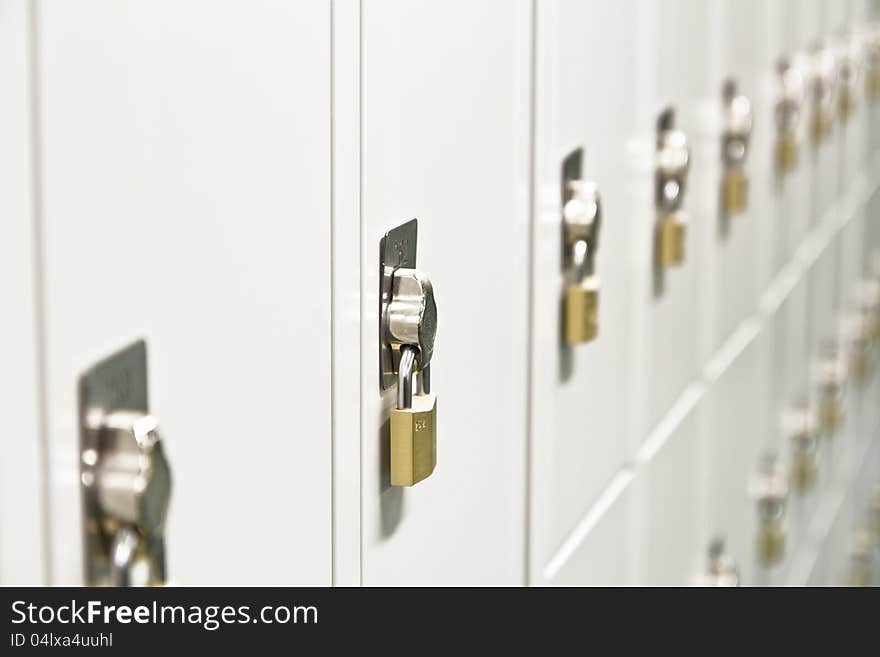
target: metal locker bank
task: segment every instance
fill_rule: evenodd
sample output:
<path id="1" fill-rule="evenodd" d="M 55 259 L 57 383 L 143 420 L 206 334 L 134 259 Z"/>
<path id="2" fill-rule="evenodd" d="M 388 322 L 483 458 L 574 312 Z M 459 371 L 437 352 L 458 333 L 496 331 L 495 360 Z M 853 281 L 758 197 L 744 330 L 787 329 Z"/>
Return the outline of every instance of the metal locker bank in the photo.
<path id="1" fill-rule="evenodd" d="M 870 586 L 880 584 L 880 8 L 870 0 L 478 0 L 0 0 L 0 410 L 8 425 L 0 440 L 0 585 L 73 586 Z"/>

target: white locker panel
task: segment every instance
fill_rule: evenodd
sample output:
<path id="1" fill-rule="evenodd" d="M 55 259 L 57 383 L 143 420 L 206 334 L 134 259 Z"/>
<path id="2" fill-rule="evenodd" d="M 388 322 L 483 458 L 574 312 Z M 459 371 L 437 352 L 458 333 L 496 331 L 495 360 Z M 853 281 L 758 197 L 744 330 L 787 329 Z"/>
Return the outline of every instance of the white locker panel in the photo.
<path id="1" fill-rule="evenodd" d="M 529 118 L 531 13 L 528 2 L 415 2 L 400 0 L 362 6 L 362 432 L 362 580 L 364 584 L 524 584 L 526 427 L 528 343 Z M 419 220 L 417 264 L 433 281 L 438 309 L 438 334 L 432 362 L 432 389 L 438 396 L 437 468 L 431 477 L 411 488 L 389 487 L 387 418 L 396 398 L 394 389 L 380 392 L 378 366 L 378 260 L 380 239 L 386 231 L 416 216 Z"/>
<path id="2" fill-rule="evenodd" d="M 715 223 L 711 254 L 707 261 L 714 272 L 712 292 L 708 297 L 714 301 L 715 310 L 710 339 L 710 352 L 714 352 L 745 318 L 755 310 L 765 265 L 761 258 L 769 254 L 758 239 L 772 240 L 773 234 L 761 229 L 774 217 L 768 214 L 768 202 L 772 197 L 772 161 L 765 155 L 772 151 L 773 121 L 772 99 L 766 92 L 766 72 L 772 70 L 776 34 L 770 32 L 772 14 L 777 12 L 773 4 L 756 0 L 724 0 L 720 5 L 720 80 L 731 80 L 737 83 L 739 92 L 749 99 L 752 106 L 754 128 L 750 141 L 745 170 L 748 177 L 748 204 L 744 212 L 726 218 L 720 203 L 723 166 L 719 170 L 719 177 L 710 183 L 716 190 L 716 212 L 706 217 Z M 720 131 L 725 128 L 719 116 L 714 159 L 719 163 L 722 157 Z M 722 91 L 720 86 L 714 90 L 717 113 L 722 111 Z"/>
<path id="3" fill-rule="evenodd" d="M 698 404 L 685 415 L 674 429 L 637 469 L 634 483 L 638 504 L 638 557 L 636 581 L 639 585 L 658 586 L 686 586 L 695 584 L 703 573 L 709 538 L 702 525 L 703 483 L 700 459 L 699 438 L 703 409 L 702 404 Z"/>
<path id="4" fill-rule="evenodd" d="M 708 330 L 704 308 L 709 306 L 710 286 L 706 285 L 709 253 L 716 235 L 718 162 L 718 136 L 717 105 L 721 87 L 718 69 L 718 5 L 700 0 L 678 0 L 656 4 L 658 32 L 656 40 L 657 112 L 666 107 L 676 108 L 676 126 L 688 135 L 691 151 L 691 165 L 683 207 L 688 217 L 685 262 L 665 272 L 665 289 L 657 296 L 649 282 L 643 296 L 646 311 L 639 327 L 646 357 L 639 370 L 646 381 L 645 412 L 638 428 L 638 435 L 646 435 L 698 373 L 701 360 L 707 354 Z M 652 263 L 653 223 L 639 227 L 652 237 L 635 240 L 637 247 L 645 247 L 638 257 L 645 263 Z"/>
<path id="5" fill-rule="evenodd" d="M 756 517 L 755 504 L 749 493 L 750 480 L 758 469 L 765 444 L 758 417 L 751 411 L 757 404 L 754 382 L 759 362 L 760 349 L 757 340 L 744 335 L 739 349 L 726 356 L 727 365 L 713 381 L 706 398 L 706 411 L 709 415 L 708 430 L 704 438 L 703 450 L 707 457 L 702 466 L 707 469 L 705 496 L 707 504 L 706 521 L 708 535 L 721 534 L 725 536 L 728 553 L 737 561 L 742 583 L 753 583 L 756 577 L 755 560 L 755 533 Z"/>
<path id="6" fill-rule="evenodd" d="M 328 2 L 150 2 L 95 0 L 40 3 L 38 16 L 46 294 L 49 438 L 51 454 L 55 584 L 77 582 L 81 576 L 78 477 L 76 384 L 79 375 L 98 360 L 141 336 L 147 340 L 151 410 L 159 417 L 175 481 L 166 536 L 170 576 L 181 584 L 330 584 L 330 219 L 330 15 Z"/>
<path id="7" fill-rule="evenodd" d="M 653 118 L 647 110 L 649 89 L 638 82 L 651 72 L 645 68 L 645 30 L 654 27 L 644 16 L 642 0 L 613 3 L 574 0 L 537 4 L 534 228 L 532 266 L 532 441 L 531 572 L 536 583 L 546 563 L 627 459 L 633 428 L 632 369 L 633 343 L 632 284 L 636 269 L 633 246 L 638 226 L 649 226 L 653 223 L 650 159 L 654 144 Z M 568 347 L 563 340 L 565 278 L 561 244 L 562 166 L 566 157 L 578 147 L 584 147 L 584 177 L 599 184 L 603 213 L 595 270 L 601 282 L 598 337 L 592 342 Z"/>
<path id="8" fill-rule="evenodd" d="M 603 496 L 554 555 L 542 572 L 541 581 L 549 585 L 570 586 L 632 586 L 640 583 L 635 577 L 636 560 L 638 547 L 635 542 L 636 512 L 636 492 L 632 482 L 632 474 L 628 473 L 613 481 Z"/>
<path id="9" fill-rule="evenodd" d="M 0 310 L 0 364 L 0 407 L 5 427 L 0 440 L 3 456 L 0 460 L 0 585 L 45 585 L 44 506 L 42 459 L 40 444 L 38 377 L 38 321 L 36 298 L 39 281 L 35 249 L 35 221 L 32 178 L 30 41 L 28 3 L 24 0 L 9 0 L 0 5 L 0 116 Z"/>

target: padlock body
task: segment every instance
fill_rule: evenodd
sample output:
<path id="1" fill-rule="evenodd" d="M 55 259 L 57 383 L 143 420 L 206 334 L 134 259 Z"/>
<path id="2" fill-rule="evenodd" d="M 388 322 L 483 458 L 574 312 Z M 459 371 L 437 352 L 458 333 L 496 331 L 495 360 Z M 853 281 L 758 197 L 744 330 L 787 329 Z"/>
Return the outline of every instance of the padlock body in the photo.
<path id="1" fill-rule="evenodd" d="M 794 490 L 801 494 L 807 493 L 813 489 L 817 479 L 818 471 L 818 466 L 815 452 L 796 455 L 792 466 L 791 483 Z"/>
<path id="2" fill-rule="evenodd" d="M 839 395 L 827 395 L 820 400 L 818 412 L 820 428 L 826 434 L 830 436 L 835 435 L 843 423 L 844 419 L 844 412 L 842 400 Z"/>
<path id="3" fill-rule="evenodd" d="M 392 409 L 390 420 L 390 444 L 391 449 L 390 484 L 396 486 L 411 486 L 431 475 L 436 465 L 436 396 L 432 394 L 412 396 L 412 407 L 405 409 Z"/>
<path id="4" fill-rule="evenodd" d="M 838 112 L 842 121 L 846 122 L 854 111 L 854 100 L 852 92 L 849 88 L 844 86 L 840 91 L 838 97 Z"/>
<path id="5" fill-rule="evenodd" d="M 726 216 L 730 216 L 742 213 L 746 208 L 747 204 L 748 186 L 748 180 L 743 169 L 737 166 L 729 169 L 725 171 L 722 184 L 722 200 L 724 211 Z"/>
<path id="6" fill-rule="evenodd" d="M 823 108 L 817 108 L 812 114 L 810 122 L 812 139 L 815 144 L 820 144 L 830 134 L 831 128 L 831 117 L 829 112 Z"/>
<path id="7" fill-rule="evenodd" d="M 759 528 L 757 544 L 758 556 L 761 563 L 765 566 L 772 566 L 778 564 L 782 559 L 784 553 L 786 540 L 785 528 L 782 520 L 777 520 L 765 523 Z"/>
<path id="8" fill-rule="evenodd" d="M 565 337 L 568 344 L 573 345 L 590 341 L 596 338 L 598 334 L 599 281 L 597 276 L 588 276 L 581 282 L 569 285 L 566 290 L 565 301 Z"/>
<path id="9" fill-rule="evenodd" d="M 679 213 L 672 213 L 660 217 L 657 223 L 656 236 L 656 245 L 658 262 L 661 268 L 666 268 L 679 265 L 684 261 L 685 255 L 686 231 L 686 223 L 683 216 Z"/>
<path id="10" fill-rule="evenodd" d="M 880 71 L 870 70 L 865 78 L 865 88 L 868 99 L 875 102 L 880 96 Z"/>
<path id="11" fill-rule="evenodd" d="M 797 165 L 798 159 L 798 146 L 796 136 L 793 132 L 786 132 L 779 136 L 776 149 L 777 151 L 777 166 L 780 173 L 788 173 L 794 170 Z"/>

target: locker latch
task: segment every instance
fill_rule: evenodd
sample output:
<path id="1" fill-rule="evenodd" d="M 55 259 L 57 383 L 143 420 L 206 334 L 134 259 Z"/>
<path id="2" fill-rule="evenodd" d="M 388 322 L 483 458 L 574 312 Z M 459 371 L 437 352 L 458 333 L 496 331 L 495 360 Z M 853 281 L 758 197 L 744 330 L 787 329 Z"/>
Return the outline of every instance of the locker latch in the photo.
<path id="1" fill-rule="evenodd" d="M 810 132 L 812 140 L 814 146 L 818 146 L 830 136 L 833 125 L 835 105 L 836 70 L 835 55 L 829 48 L 817 43 L 812 45 L 809 58 L 810 64 L 810 71 L 809 94 L 811 102 Z"/>
<path id="2" fill-rule="evenodd" d="M 723 170 L 722 177 L 722 208 L 725 219 L 743 212 L 747 206 L 748 184 L 745 168 L 752 128 L 753 114 L 750 101 L 745 95 L 739 93 L 736 81 L 727 79 L 723 87 L 722 96 L 724 112 L 724 121 L 721 144 Z"/>
<path id="3" fill-rule="evenodd" d="M 776 168 L 778 176 L 784 176 L 793 170 L 797 165 L 800 136 L 799 126 L 805 91 L 802 71 L 800 66 L 796 66 L 789 57 L 782 57 L 777 64 L 777 70 L 780 86 L 780 97 L 775 108 L 775 118 L 777 130 L 776 153 Z"/>
<path id="4" fill-rule="evenodd" d="M 430 365 L 436 336 L 437 312 L 432 285 L 427 276 L 416 268 L 417 240 L 417 220 L 414 219 L 386 233 L 380 246 L 380 266 L 381 278 L 379 326 L 381 383 L 383 389 L 397 381 L 397 403 L 390 416 L 390 484 L 394 486 L 411 486 L 431 475 L 436 467 L 436 396 L 431 393 Z M 418 375 L 419 389 L 416 395 L 413 390 L 415 376 Z"/>
<path id="5" fill-rule="evenodd" d="M 847 372 L 847 365 L 845 351 L 837 338 L 830 338 L 823 341 L 820 346 L 818 356 L 814 366 L 818 419 L 820 431 L 829 438 L 834 437 L 839 431 L 845 420 L 845 400 Z"/>
<path id="6" fill-rule="evenodd" d="M 721 587 L 739 587 L 740 580 L 737 566 L 735 561 L 728 553 L 726 547 L 726 538 L 721 534 L 712 539 L 709 546 L 707 559 L 706 570 L 702 582 L 704 586 Z"/>
<path id="7" fill-rule="evenodd" d="M 669 107 L 661 113 L 658 120 L 655 184 L 655 202 L 657 215 L 655 229 L 655 293 L 661 293 L 664 286 L 664 273 L 667 268 L 680 265 L 684 261 L 686 246 L 686 217 L 682 209 L 690 160 L 690 153 L 686 136 L 682 131 L 675 129 L 675 111 Z"/>
<path id="8" fill-rule="evenodd" d="M 800 399 L 784 411 L 782 419 L 782 427 L 783 435 L 790 444 L 791 452 L 791 469 L 790 478 L 791 486 L 797 494 L 803 495 L 811 491 L 816 484 L 818 473 L 819 440 L 817 423 L 814 410 L 808 400 Z"/>
<path id="9" fill-rule="evenodd" d="M 92 586 L 163 585 L 166 581 L 164 530 L 171 491 L 171 476 L 158 431 L 158 423 L 147 409 L 146 356 L 145 344 L 140 341 L 99 363 L 80 378 L 80 462 L 84 517 L 83 523 L 85 584 Z"/>
<path id="10" fill-rule="evenodd" d="M 775 452 L 769 451 L 762 455 L 759 469 L 751 483 L 751 494 L 755 501 L 758 518 L 757 539 L 756 544 L 758 561 L 766 567 L 774 566 L 782 560 L 785 551 L 786 535 L 786 512 L 789 488 L 785 465 Z"/>
<path id="11" fill-rule="evenodd" d="M 855 42 L 849 34 L 843 34 L 837 50 L 836 68 L 837 113 L 841 121 L 845 123 L 850 117 L 855 109 L 857 98 L 856 90 L 860 71 L 860 64 Z"/>
<path id="12" fill-rule="evenodd" d="M 601 223 L 601 202 L 596 184 L 582 178 L 583 149 L 578 149 L 566 159 L 563 168 L 562 211 L 563 235 L 563 263 L 566 283 L 565 292 L 565 341 L 569 346 L 593 340 L 597 337 L 600 282 L 595 270 Z"/>

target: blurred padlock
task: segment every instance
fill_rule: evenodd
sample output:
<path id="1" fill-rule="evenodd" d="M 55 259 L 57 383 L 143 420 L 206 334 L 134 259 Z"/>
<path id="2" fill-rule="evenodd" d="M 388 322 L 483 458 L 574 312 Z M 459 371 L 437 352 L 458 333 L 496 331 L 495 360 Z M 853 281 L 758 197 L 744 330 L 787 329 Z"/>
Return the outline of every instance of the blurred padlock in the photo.
<path id="1" fill-rule="evenodd" d="M 799 66 L 795 65 L 790 58 L 781 58 L 777 65 L 777 71 L 780 82 L 781 91 L 780 98 L 775 107 L 775 118 L 777 130 L 776 151 L 775 159 L 778 174 L 784 175 L 792 171 L 797 166 L 798 158 L 799 126 L 804 94 L 803 75 Z"/>
<path id="2" fill-rule="evenodd" d="M 812 104 L 810 120 L 810 131 L 813 143 L 816 147 L 830 136 L 833 124 L 834 116 L 836 88 L 836 69 L 834 53 L 829 49 L 817 43 L 812 46 L 810 55 L 811 73 L 809 91 Z"/>
<path id="3" fill-rule="evenodd" d="M 666 268 L 680 265 L 684 260 L 686 253 L 686 219 L 682 210 L 690 159 L 690 153 L 686 137 L 683 132 L 675 129 L 675 110 L 668 109 L 661 113 L 658 124 L 657 161 L 655 197 L 657 216 L 655 232 L 655 290 L 662 290 L 663 273 Z"/>
<path id="4" fill-rule="evenodd" d="M 756 503 L 758 518 L 758 525 L 756 541 L 757 556 L 759 563 L 766 567 L 776 566 L 784 556 L 786 541 L 786 512 L 788 493 L 788 479 L 784 465 L 775 453 L 768 452 L 763 455 L 759 469 L 750 486 L 752 496 Z"/>
<path id="5" fill-rule="evenodd" d="M 816 419 L 812 409 L 806 400 L 802 400 L 787 409 L 783 416 L 783 433 L 790 442 L 792 455 L 790 473 L 791 488 L 797 493 L 802 495 L 811 491 L 817 483 L 819 444 Z"/>
<path id="6" fill-rule="evenodd" d="M 824 341 L 820 347 L 820 353 L 815 366 L 815 375 L 818 419 L 820 432 L 829 437 L 834 437 L 843 425 L 845 418 L 845 391 L 847 372 L 847 364 L 839 341 L 835 338 Z"/>
<path id="7" fill-rule="evenodd" d="M 748 179 L 744 170 L 752 128 L 752 111 L 750 102 L 746 96 L 739 94 L 736 82 L 729 79 L 724 86 L 723 92 L 724 114 L 724 130 L 722 136 L 722 162 L 723 166 L 722 193 L 722 208 L 725 216 L 729 217 L 744 211 L 747 205 Z"/>
<path id="8" fill-rule="evenodd" d="M 567 345 L 574 345 L 594 340 L 598 334 L 599 301 L 600 281 L 595 271 L 601 221 L 601 202 L 596 184 L 579 178 L 566 180 L 564 187 L 563 220 L 565 275 L 567 282 L 564 301 L 565 306 L 564 331 Z M 573 156 L 581 159 L 583 153 L 579 150 Z M 581 164 L 578 160 L 576 171 L 580 171 Z"/>

